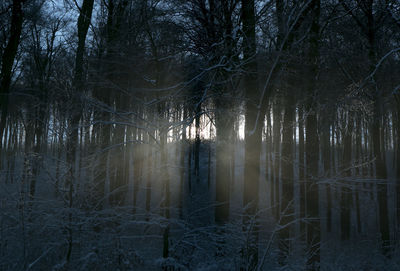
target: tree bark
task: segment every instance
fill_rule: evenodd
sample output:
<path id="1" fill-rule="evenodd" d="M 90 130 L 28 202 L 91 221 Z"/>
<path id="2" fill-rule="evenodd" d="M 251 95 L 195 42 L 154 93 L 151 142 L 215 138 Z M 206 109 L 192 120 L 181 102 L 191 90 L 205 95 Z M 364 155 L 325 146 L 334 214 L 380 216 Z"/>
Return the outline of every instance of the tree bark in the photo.
<path id="1" fill-rule="evenodd" d="M 244 178 L 243 205 L 245 209 L 244 225 L 250 233 L 250 237 L 249 244 L 245 253 L 247 267 L 249 271 L 253 269 L 258 265 L 258 224 L 257 217 L 259 197 L 260 161 L 262 138 L 262 130 L 264 126 L 263 122 L 266 108 L 263 110 L 263 114 L 259 114 L 257 105 L 260 101 L 260 92 L 258 87 L 258 83 L 256 55 L 256 48 L 255 11 L 254 0 L 242 0 L 242 13 L 244 40 L 244 50 L 243 48 L 244 59 L 247 63 L 245 66 L 244 84 L 245 92 L 245 147 Z M 256 220 L 252 223 L 249 223 L 250 220 Z"/>
<path id="2" fill-rule="evenodd" d="M 272 188 L 271 188 L 274 192 L 274 200 L 272 209 L 275 219 L 278 221 L 280 217 L 280 171 L 281 161 L 280 157 L 281 155 L 280 151 L 281 141 L 281 115 L 282 110 L 281 105 L 281 97 L 275 97 L 275 102 L 273 106 L 273 163 Z"/>
<path id="3" fill-rule="evenodd" d="M 294 219 L 294 173 L 293 164 L 294 160 L 293 147 L 295 116 L 295 103 L 291 87 L 285 91 L 287 92 L 285 98 L 286 102 L 284 112 L 283 133 L 281 161 L 282 171 L 282 187 L 281 210 L 281 224 L 285 227 L 280 231 L 281 245 L 281 252 L 285 255 L 289 255 L 292 253 L 291 236 L 294 230 L 292 226 L 288 226 Z"/>
<path id="4" fill-rule="evenodd" d="M 351 217 L 352 195 L 351 182 L 345 179 L 342 185 L 341 190 L 341 240 L 350 240 L 351 224 Z M 347 118 L 343 118 L 343 133 L 344 131 L 343 140 L 343 162 L 342 166 L 344 174 L 344 177 L 351 177 L 352 167 L 352 145 L 353 123 L 353 119 L 350 112 L 346 112 Z"/>
<path id="5" fill-rule="evenodd" d="M 395 123 L 396 131 L 396 137 L 394 145 L 395 145 L 396 159 L 396 174 L 397 178 L 396 185 L 396 196 L 397 206 L 396 204 L 397 210 L 396 209 L 397 215 L 397 223 L 399 228 L 400 226 L 400 94 L 395 95 L 397 107 L 396 125 Z"/>
<path id="6" fill-rule="evenodd" d="M 179 216 L 182 220 L 183 216 L 183 210 L 184 190 L 184 186 L 185 158 L 185 154 L 188 148 L 187 147 L 187 140 L 186 136 L 187 124 L 186 126 L 187 110 L 185 104 L 183 107 L 183 114 L 182 112 L 183 117 L 181 121 L 183 122 L 182 129 L 182 138 L 180 142 L 180 176 L 178 192 L 178 204 Z"/>
<path id="7" fill-rule="evenodd" d="M 307 227 L 307 237 L 308 251 L 310 255 L 308 258 L 307 266 L 309 270 L 315 270 L 319 268 L 320 256 L 320 232 L 319 209 L 319 191 L 317 182 L 318 178 L 319 144 L 317 128 L 317 117 L 315 101 L 317 88 L 316 84 L 317 80 L 319 57 L 319 32 L 320 4 L 320 0 L 311 0 L 312 14 L 312 21 L 309 40 L 309 74 L 308 96 L 306 123 L 306 166 L 307 170 L 306 187 L 306 213 L 311 219 Z"/>
<path id="8" fill-rule="evenodd" d="M 230 159 L 230 142 L 233 130 L 233 120 L 231 116 L 229 116 L 229 110 L 226 104 L 230 102 L 217 99 L 216 104 L 217 112 L 215 113 L 216 133 L 216 199 L 217 205 L 215 211 L 215 220 L 217 224 L 223 224 L 229 221 L 230 195 L 230 168 L 231 164 Z"/>
<path id="9" fill-rule="evenodd" d="M 0 108 L 1 112 L 0 127 L 0 149 L 2 149 L 3 135 L 6 124 L 6 120 L 8 113 L 8 97 L 11 83 L 12 75 L 12 69 L 17 52 L 20 42 L 20 38 L 22 30 L 23 18 L 24 17 L 23 6 L 25 0 L 13 0 L 12 8 L 12 12 L 10 32 L 10 36 L 8 40 L 7 44 L 2 56 L 2 64 L 0 78 L 1 76 L 0 87 Z M 0 159 L 0 167 L 2 165 Z"/>
<path id="10" fill-rule="evenodd" d="M 200 180 L 200 146 L 201 142 L 200 137 L 200 128 L 201 106 L 201 102 L 200 102 L 196 105 L 195 116 L 195 141 L 194 162 L 194 169 L 197 182 L 201 181 Z"/>
<path id="11" fill-rule="evenodd" d="M 332 176 L 331 163 L 331 155 L 330 132 L 330 123 L 328 119 L 322 116 L 321 119 L 321 147 L 323 162 L 324 173 L 324 177 L 329 178 L 327 177 Z M 326 199 L 327 207 L 326 205 L 327 210 L 326 217 L 326 227 L 327 232 L 331 232 L 332 220 L 332 211 L 331 184 L 327 182 L 326 187 L 326 195 L 327 195 Z M 327 112 L 324 113 L 327 114 Z"/>

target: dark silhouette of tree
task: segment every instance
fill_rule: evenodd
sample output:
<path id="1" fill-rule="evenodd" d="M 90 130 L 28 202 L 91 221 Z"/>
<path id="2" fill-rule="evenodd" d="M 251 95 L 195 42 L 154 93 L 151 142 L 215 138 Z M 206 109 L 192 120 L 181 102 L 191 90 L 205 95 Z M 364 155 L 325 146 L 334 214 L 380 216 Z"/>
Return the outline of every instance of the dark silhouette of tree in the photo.
<path id="1" fill-rule="evenodd" d="M 312 19 L 309 36 L 309 43 L 307 63 L 308 69 L 309 82 L 306 88 L 307 95 L 305 124 L 306 136 L 305 150 L 306 154 L 306 215 L 311 219 L 307 226 L 307 231 L 308 259 L 307 264 L 310 270 L 314 270 L 318 269 L 320 258 L 319 248 L 321 239 L 320 234 L 319 205 L 318 172 L 319 150 L 319 141 L 317 127 L 317 115 L 316 98 L 318 94 L 317 78 L 318 74 L 319 58 L 320 9 L 320 0 L 312 0 L 310 4 L 311 10 L 311 17 Z"/>
<path id="2" fill-rule="evenodd" d="M 23 7 L 25 0 L 13 0 L 12 5 L 11 25 L 10 27 L 8 40 L 5 48 L 2 55 L 1 66 L 0 101 L 1 112 L 0 127 L 0 138 L 3 138 L 4 128 L 5 130 L 6 121 L 8 110 L 8 98 L 12 77 L 12 70 L 20 41 L 20 39 L 24 17 Z M 2 144 L 2 140 L 0 143 L 0 149 Z"/>

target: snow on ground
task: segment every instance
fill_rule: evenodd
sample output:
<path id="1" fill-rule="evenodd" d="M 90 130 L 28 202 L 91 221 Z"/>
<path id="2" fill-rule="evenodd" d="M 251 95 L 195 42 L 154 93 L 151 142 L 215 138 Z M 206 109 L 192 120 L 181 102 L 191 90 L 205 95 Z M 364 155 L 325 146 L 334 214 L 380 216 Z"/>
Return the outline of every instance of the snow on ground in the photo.
<path id="1" fill-rule="evenodd" d="M 22 176 L 23 157 L 17 157 L 13 183 L 5 171 L 1 172 L 0 193 L 0 270 L 206 270 L 238 270 L 242 264 L 242 253 L 248 237 L 241 224 L 243 175 L 243 143 L 239 142 L 235 154 L 235 176 L 231 188 L 231 222 L 223 227 L 214 225 L 214 211 L 215 185 L 214 181 L 208 184 L 208 158 L 209 144 L 201 144 L 200 169 L 199 181 L 192 175 L 192 191 L 188 190 L 188 183 L 184 184 L 184 211 L 181 219 L 177 207 L 177 194 L 179 182 L 179 153 L 169 150 L 169 173 L 171 181 L 172 204 L 171 219 L 167 220 L 161 215 L 162 185 L 157 177 L 157 168 L 151 174 L 153 188 L 152 195 L 151 213 L 146 213 L 145 208 L 146 181 L 141 179 L 137 210 L 135 214 L 131 206 L 113 206 L 98 210 L 80 208 L 78 199 L 73 208 L 69 208 L 65 196 L 54 194 L 54 160 L 50 157 L 45 161 L 46 166 L 39 175 L 37 186 L 37 195 L 33 203 L 29 201 L 28 188 Z M 400 255 L 394 254 L 390 259 L 380 254 L 375 240 L 371 240 L 372 231 L 359 242 L 340 243 L 335 241 L 339 233 L 323 234 L 321 270 L 400 270 Z M 269 199 L 269 185 L 266 180 L 260 180 L 260 234 L 259 257 L 262 266 L 261 270 L 303 270 L 306 258 L 302 250 L 303 242 L 295 239 L 298 249 L 284 266 L 278 265 L 279 253 L 276 238 L 276 224 L 272 218 L 268 205 Z M 362 214 L 366 222 L 372 221 L 374 217 L 368 217 L 374 201 L 368 201 L 366 196 L 362 196 Z M 169 258 L 163 258 L 164 235 L 167 226 L 169 230 Z M 211 159 L 211 180 L 215 179 L 215 158 Z M 69 263 L 66 257 L 71 244 L 72 248 Z M 187 161 L 184 180 L 188 180 Z M 339 215 L 334 209 L 334 217 Z M 160 158 L 155 154 L 155 160 Z"/>

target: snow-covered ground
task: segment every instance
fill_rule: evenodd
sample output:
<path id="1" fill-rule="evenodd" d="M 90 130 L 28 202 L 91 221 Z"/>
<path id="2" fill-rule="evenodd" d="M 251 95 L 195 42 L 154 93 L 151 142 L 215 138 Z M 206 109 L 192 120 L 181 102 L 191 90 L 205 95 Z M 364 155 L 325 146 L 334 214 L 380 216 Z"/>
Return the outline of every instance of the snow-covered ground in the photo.
<path id="1" fill-rule="evenodd" d="M 15 167 L 10 174 L 5 170 L 1 171 L 0 192 L 0 270 L 238 270 L 245 265 L 245 250 L 249 235 L 242 223 L 243 151 L 243 142 L 238 142 L 235 153 L 235 177 L 231 184 L 230 223 L 222 226 L 214 224 L 215 190 L 215 155 L 211 155 L 211 182 L 208 183 L 208 159 L 209 143 L 202 144 L 200 151 L 200 178 L 191 177 L 191 188 L 189 192 L 187 160 L 185 162 L 183 212 L 180 218 L 178 207 L 178 194 L 180 182 L 179 168 L 180 152 L 176 152 L 174 144 L 170 144 L 168 163 L 172 197 L 171 218 L 167 220 L 161 213 L 162 185 L 154 162 L 161 157 L 155 152 L 151 170 L 146 178 L 151 178 L 152 184 L 151 199 L 151 212 L 147 213 L 145 209 L 146 195 L 146 179 L 139 180 L 138 205 L 136 211 L 128 204 L 117 206 L 110 205 L 100 210 L 87 209 L 83 204 L 85 197 L 83 190 L 75 195 L 73 207 L 69 208 L 69 201 L 65 193 L 55 194 L 55 176 L 56 160 L 50 156 L 44 158 L 44 166 L 37 180 L 37 190 L 35 198 L 31 201 L 28 193 L 29 189 L 28 178 L 23 176 L 23 156 L 16 154 Z M 338 197 L 333 197 L 333 227 L 330 233 L 326 232 L 324 187 L 320 185 L 321 209 L 321 270 L 400 270 L 400 253 L 396 249 L 391 257 L 384 257 L 379 250 L 379 238 L 376 217 L 376 198 L 369 187 L 360 185 L 360 200 L 363 234 L 352 233 L 352 238 L 347 242 L 341 242 L 338 222 L 340 218 Z M 305 268 L 306 258 L 303 239 L 300 235 L 293 241 L 295 245 L 291 256 L 283 265 L 279 263 L 280 254 L 277 233 L 278 225 L 271 214 L 269 194 L 270 183 L 264 178 L 260 181 L 259 250 L 259 270 L 301 270 Z M 165 249 L 165 234 L 167 227 L 169 231 L 168 240 L 168 258 L 163 258 L 163 249 Z M 80 175 L 83 184 L 89 173 Z M 295 229 L 299 233 L 299 227 L 297 222 Z M 264 165 L 261 172 L 265 175 Z M 212 143 L 211 152 L 215 151 Z M 262 165 L 266 164 L 263 157 Z"/>

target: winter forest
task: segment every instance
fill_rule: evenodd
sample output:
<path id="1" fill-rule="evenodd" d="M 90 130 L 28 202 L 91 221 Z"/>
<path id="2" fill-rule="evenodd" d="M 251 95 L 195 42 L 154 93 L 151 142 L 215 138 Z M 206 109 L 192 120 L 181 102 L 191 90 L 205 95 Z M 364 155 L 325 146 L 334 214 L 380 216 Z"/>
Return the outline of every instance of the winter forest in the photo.
<path id="1" fill-rule="evenodd" d="M 0 5 L 0 270 L 370 270 L 400 270 L 400 2 L 396 0 L 15 0 L 3 0 Z"/>

